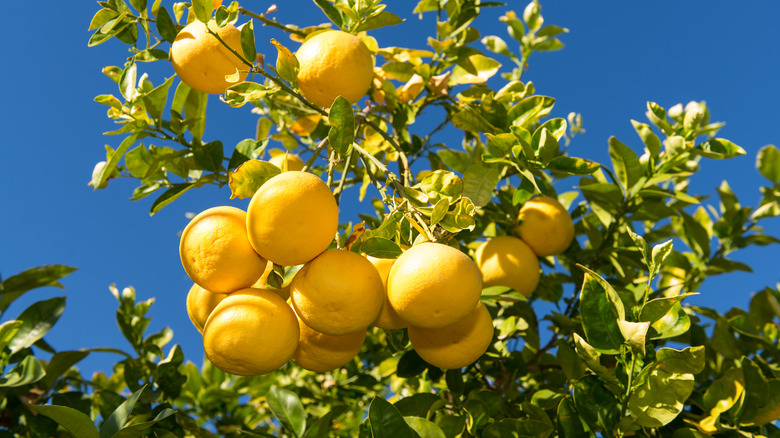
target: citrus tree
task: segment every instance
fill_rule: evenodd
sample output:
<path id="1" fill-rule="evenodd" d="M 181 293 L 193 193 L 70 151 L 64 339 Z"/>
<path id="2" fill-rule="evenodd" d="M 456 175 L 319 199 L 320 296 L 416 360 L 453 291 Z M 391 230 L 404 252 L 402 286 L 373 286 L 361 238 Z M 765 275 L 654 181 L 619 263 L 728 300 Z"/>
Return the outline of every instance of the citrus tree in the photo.
<path id="1" fill-rule="evenodd" d="M 410 13 L 437 16 L 426 48 L 403 48 L 372 38 L 372 30 L 400 23 L 408 11 L 373 0 L 314 0 L 330 23 L 309 28 L 276 21 L 272 13 L 209 0 L 175 3 L 103 0 L 91 21 L 90 46 L 116 39 L 130 48 L 103 71 L 119 92 L 94 98 L 118 125 L 104 161 L 95 166 L 91 186 L 105 189 L 113 177 L 138 180 L 131 199 L 154 197 L 151 214 L 207 185 L 225 186 L 225 204 L 197 214 L 182 235 L 182 265 L 195 284 L 183 304 L 203 337 L 208 359 L 194 361 L 174 343 L 171 329 L 147 334 L 149 301 L 137 302 L 133 288 L 111 289 L 118 302 L 117 325 L 132 347 L 111 370 L 83 377 L 74 366 L 94 350 L 54 351 L 43 339 L 64 310 L 64 297 L 41 301 L 0 325 L 2 421 L 3 436 L 154 437 L 215 436 L 376 437 L 539 436 L 780 436 L 780 376 L 778 340 L 780 291 L 771 285 L 753 295 L 748 308 L 722 312 L 686 303 L 708 277 L 751 269 L 730 257 L 742 248 L 779 242 L 762 232 L 760 221 L 780 214 L 780 150 L 768 145 L 757 153 L 757 169 L 766 179 L 759 205 L 744 206 L 725 182 L 715 189 L 716 198 L 690 191 L 690 182 L 707 162 L 746 154 L 742 148 L 716 134 L 721 127 L 702 101 L 666 108 L 647 102 L 647 122 L 631 120 L 638 138 L 608 141 L 609 164 L 576 157 L 576 134 L 584 129 L 579 114 L 550 118 L 556 99 L 539 93 L 524 76 L 533 53 L 560 50 L 567 29 L 545 23 L 537 0 L 518 12 L 505 10 L 501 35 L 482 35 L 473 25 L 482 9 L 505 5 L 471 0 L 421 0 Z M 209 105 L 226 105 L 257 114 L 257 130 L 235 146 L 204 135 Z M 19 296 L 38 287 L 55 285 L 74 268 L 43 265 L 0 282 L 0 314 Z M 294 43 L 274 41 L 275 56 L 256 54 L 255 27 L 268 26 Z M 152 61 L 168 69 L 164 78 L 152 78 L 143 72 Z M 229 199 L 251 199 L 246 212 Z M 430 114 L 438 114 L 436 122 L 416 120 Z M 357 205 L 342 194 L 356 191 Z M 458 141 L 438 142 L 443 134 Z"/>

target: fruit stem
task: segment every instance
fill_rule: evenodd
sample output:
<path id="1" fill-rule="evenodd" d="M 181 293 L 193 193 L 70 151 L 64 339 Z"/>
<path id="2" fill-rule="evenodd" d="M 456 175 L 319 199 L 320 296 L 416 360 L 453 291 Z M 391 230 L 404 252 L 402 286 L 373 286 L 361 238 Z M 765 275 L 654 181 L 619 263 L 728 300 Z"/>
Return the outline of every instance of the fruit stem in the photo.
<path id="1" fill-rule="evenodd" d="M 285 31 L 289 33 L 304 37 L 308 34 L 298 29 L 281 24 L 274 20 L 268 19 L 263 15 L 252 12 L 242 7 L 239 7 L 238 10 L 239 13 L 255 18 L 263 22 L 265 25 L 275 27 Z"/>
<path id="2" fill-rule="evenodd" d="M 305 164 L 305 165 L 301 170 L 305 172 L 309 171 L 323 149 L 327 146 L 328 142 L 328 138 L 326 136 L 317 146 L 317 147 L 312 155 L 309 159 Z"/>
<path id="3" fill-rule="evenodd" d="M 368 113 L 372 107 L 368 106 L 357 115 L 361 123 L 365 123 L 382 136 L 398 153 L 403 166 L 402 172 L 404 177 L 404 185 L 410 186 L 412 181 L 408 158 L 394 137 L 389 134 L 368 118 Z"/>
<path id="4" fill-rule="evenodd" d="M 368 159 L 380 169 L 386 176 L 386 180 L 388 184 L 392 184 L 395 191 L 405 200 L 409 207 L 409 211 L 413 214 L 411 218 L 404 214 L 405 218 L 422 234 L 430 241 L 436 241 L 433 235 L 425 222 L 408 198 L 406 194 L 403 190 L 403 186 L 399 181 L 396 175 L 389 171 L 383 163 L 356 143 L 351 146 L 364 157 Z M 385 195 L 384 190 L 372 176 L 372 182 L 383 195 Z"/>

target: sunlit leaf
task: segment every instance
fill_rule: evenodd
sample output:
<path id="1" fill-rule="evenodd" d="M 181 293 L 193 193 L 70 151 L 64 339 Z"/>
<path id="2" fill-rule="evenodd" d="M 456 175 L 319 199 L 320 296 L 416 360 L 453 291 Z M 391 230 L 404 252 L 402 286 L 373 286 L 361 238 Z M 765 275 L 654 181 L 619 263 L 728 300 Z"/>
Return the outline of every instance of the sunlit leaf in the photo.
<path id="1" fill-rule="evenodd" d="M 4 374 L 0 379 L 0 388 L 10 388 L 19 387 L 31 384 L 40 380 L 46 375 L 45 370 L 35 357 L 31 355 L 27 355 L 21 361 L 16 364 L 9 370 L 4 370 Z"/>
<path id="2" fill-rule="evenodd" d="M 275 39 L 271 39 L 271 43 L 276 47 L 278 53 L 276 67 L 280 77 L 289 82 L 296 82 L 298 71 L 300 67 L 298 59 L 288 48 L 284 46 Z"/>
<path id="3" fill-rule="evenodd" d="M 767 145 L 760 149 L 757 155 L 756 162 L 756 166 L 760 173 L 774 184 L 780 183 L 780 150 L 773 145 Z"/>
<path id="4" fill-rule="evenodd" d="M 233 171 L 229 173 L 229 185 L 232 194 L 230 198 L 238 198 L 240 199 L 251 198 L 257 190 L 267 181 L 271 178 L 281 173 L 281 170 L 276 166 L 266 161 L 256 160 L 250 160 L 243 163 Z"/>
<path id="5" fill-rule="evenodd" d="M 714 138 L 706 141 L 696 146 L 693 150 L 705 157 L 717 159 L 722 159 L 733 158 L 733 157 L 746 154 L 745 150 L 728 140 L 720 138 Z"/>
<path id="6" fill-rule="evenodd" d="M 355 137 L 355 116 L 351 105 L 347 99 L 342 96 L 338 96 L 334 101 L 329 111 L 328 117 L 328 121 L 331 127 L 328 133 L 328 139 L 329 145 L 341 155 L 345 155 L 354 141 Z"/>
<path id="7" fill-rule="evenodd" d="M 598 277 L 586 272 L 580 296 L 580 310 L 584 330 L 588 341 L 596 350 L 606 354 L 617 354 L 624 340 L 617 322 L 621 319 L 617 306 L 619 299 L 615 300 L 616 293 L 609 286 L 605 287 L 605 283 Z"/>
<path id="8" fill-rule="evenodd" d="M 387 11 L 382 11 L 378 14 L 370 17 L 362 23 L 356 28 L 356 32 L 360 32 L 372 30 L 394 25 L 402 23 L 404 20 L 394 14 Z"/>
<path id="9" fill-rule="evenodd" d="M 14 336 L 7 344 L 7 346 L 13 354 L 31 346 L 45 335 L 59 319 L 63 312 L 65 307 L 65 297 L 55 297 L 49 299 L 36 302 L 31 305 L 21 312 L 16 319 L 22 322 Z"/>
<path id="10" fill-rule="evenodd" d="M 496 166 L 489 166 L 479 163 L 474 163 L 466 169 L 463 179 L 463 196 L 471 199 L 475 206 L 480 207 L 487 205 L 490 201 L 499 179 L 499 168 Z"/>
<path id="11" fill-rule="evenodd" d="M 360 250 L 367 255 L 377 258 L 385 258 L 394 259 L 401 255 L 403 252 L 400 246 L 391 240 L 376 236 L 372 236 L 365 240 L 360 246 Z"/>
<path id="12" fill-rule="evenodd" d="M 501 66 L 499 62 L 482 54 L 476 53 L 459 60 L 458 65 L 455 66 L 449 80 L 449 85 L 452 86 L 463 84 L 475 84 L 485 82 L 497 73 Z"/>

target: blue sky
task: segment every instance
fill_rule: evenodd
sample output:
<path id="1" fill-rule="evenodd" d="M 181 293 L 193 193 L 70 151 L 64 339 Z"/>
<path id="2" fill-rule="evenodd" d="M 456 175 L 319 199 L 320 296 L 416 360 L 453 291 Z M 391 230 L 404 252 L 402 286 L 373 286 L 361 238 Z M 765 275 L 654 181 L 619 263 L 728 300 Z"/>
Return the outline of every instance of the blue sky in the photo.
<path id="1" fill-rule="evenodd" d="M 148 213 L 152 200 L 128 201 L 135 182 L 112 180 L 107 190 L 94 191 L 87 185 L 95 162 L 105 159 L 103 144 L 117 145 L 120 139 L 100 134 L 115 128 L 105 115 L 105 108 L 92 100 L 97 94 L 117 93 L 115 85 L 100 73 L 104 65 L 121 65 L 127 55 L 123 45 L 110 43 L 88 49 L 88 22 L 99 7 L 95 2 L 48 2 L 44 10 L 31 17 L 29 4 L 14 1 L 5 5 L 6 24 L 0 28 L 6 46 L 0 81 L 4 86 L 0 122 L 2 142 L 0 165 L 0 271 L 3 278 L 41 264 L 67 264 L 80 269 L 64 280 L 65 291 L 50 288 L 32 293 L 10 308 L 5 319 L 13 318 L 34 300 L 63 295 L 68 296 L 66 311 L 46 340 L 58 350 L 108 346 L 130 349 L 120 336 L 114 317 L 116 303 L 107 286 L 134 286 L 139 299 L 155 298 L 150 332 L 171 326 L 188 359 L 200 364 L 202 353 L 199 334 L 188 320 L 183 302 L 191 284 L 178 261 L 178 233 L 188 223 L 184 214 L 223 204 L 246 208 L 246 201 L 230 201 L 228 189 L 207 188 L 191 192 L 150 218 Z M 758 186 L 765 183 L 755 170 L 756 152 L 765 144 L 780 144 L 777 127 L 780 67 L 780 29 L 776 25 L 780 3 L 691 0 L 683 2 L 641 2 L 556 0 L 541 3 L 546 22 L 571 29 L 562 39 L 567 46 L 562 52 L 535 54 L 524 80 L 534 81 L 538 93 L 558 98 L 553 116 L 564 117 L 571 111 L 582 113 L 586 133 L 575 138 L 569 153 L 607 163 L 607 137 L 614 135 L 638 151 L 642 148 L 629 120 L 644 121 L 645 101 L 653 100 L 665 107 L 694 100 L 706 100 L 714 120 L 727 122 L 720 134 L 746 149 L 746 156 L 722 162 L 707 160 L 691 192 L 710 193 L 726 178 L 745 205 L 756 206 L 760 198 Z M 733 306 L 747 306 L 751 293 L 778 282 L 777 247 L 763 247 L 737 253 L 733 258 L 754 266 L 754 274 L 734 274 L 704 283 L 696 302 L 725 310 Z M 206 136 L 230 145 L 254 135 L 256 118 L 247 108 L 232 110 L 211 97 Z M 370 33 L 384 46 L 426 47 L 427 35 L 433 33 L 430 17 L 421 21 L 410 13 L 414 1 L 388 1 L 390 11 L 408 19 L 399 26 Z M 327 21 L 311 1 L 279 2 L 278 20 L 304 26 Z M 484 35 L 494 34 L 510 41 L 497 18 L 509 9 L 521 13 L 526 2 L 511 2 L 505 7 L 488 10 L 475 24 Z M 294 50 L 296 46 L 282 32 L 256 25 L 257 48 L 272 60 L 276 53 L 267 40 L 275 37 Z M 80 365 L 86 373 L 110 367 L 120 357 L 96 352 Z M 173 73 L 168 63 L 160 63 L 148 72 L 155 85 Z M 263 13 L 272 2 L 247 0 L 241 6 Z M 780 219 L 765 221 L 769 233 L 780 237 Z M 354 220 L 357 209 L 342 209 L 341 222 Z M 498 58 L 509 69 L 510 60 Z"/>

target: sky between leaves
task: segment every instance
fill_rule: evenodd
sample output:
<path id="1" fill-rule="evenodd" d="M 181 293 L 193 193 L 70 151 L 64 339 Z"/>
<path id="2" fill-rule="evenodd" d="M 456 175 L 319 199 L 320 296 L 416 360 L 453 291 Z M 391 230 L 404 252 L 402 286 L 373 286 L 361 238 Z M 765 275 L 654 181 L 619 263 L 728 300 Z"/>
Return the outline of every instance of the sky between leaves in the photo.
<path id="1" fill-rule="evenodd" d="M 97 94 L 118 93 L 114 84 L 100 73 L 104 65 L 122 65 L 126 46 L 113 42 L 87 49 L 88 23 L 99 6 L 94 2 L 50 2 L 36 7 L 24 1 L 5 4 L 6 23 L 0 29 L 6 48 L 0 78 L 3 87 L 0 123 L 2 138 L 0 162 L 0 275 L 5 278 L 40 264 L 66 264 L 80 269 L 63 280 L 65 291 L 49 288 L 29 294 L 11 307 L 3 320 L 11 319 L 35 300 L 67 295 L 66 312 L 46 338 L 56 350 L 109 346 L 129 349 L 114 321 L 116 303 L 107 286 L 134 286 L 139 300 L 155 297 L 150 333 L 169 325 L 188 359 L 200 365 L 203 353 L 199 335 L 187 318 L 184 299 L 191 284 L 178 261 L 178 233 L 188 223 L 185 214 L 218 205 L 246 207 L 247 201 L 229 200 L 230 190 L 209 187 L 188 193 L 151 218 L 148 213 L 153 198 L 130 203 L 133 182 L 112 180 L 107 189 L 95 192 L 87 185 L 95 162 L 105 159 L 103 144 L 118 145 L 119 139 L 100 135 L 115 128 L 105 116 L 105 108 L 92 100 Z M 680 2 L 589 2 L 560 0 L 541 2 L 545 22 L 569 28 L 570 33 L 561 37 L 567 48 L 559 52 L 535 54 L 523 79 L 533 81 L 538 93 L 558 99 L 552 117 L 565 117 L 571 111 L 582 113 L 586 133 L 574 138 L 571 154 L 608 164 L 607 139 L 611 134 L 641 153 L 641 144 L 629 120 L 645 121 L 645 101 L 652 100 L 666 107 L 692 100 L 706 100 L 713 120 L 727 122 L 720 134 L 746 149 L 746 156 L 722 162 L 708 160 L 692 186 L 691 194 L 712 193 L 725 178 L 745 205 L 757 206 L 760 198 L 758 187 L 766 184 L 755 169 L 756 152 L 765 144 L 780 144 L 777 128 L 780 67 L 780 31 L 775 22 L 780 13 L 780 4 L 772 2 L 714 2 L 703 0 Z M 691 304 L 705 304 L 724 311 L 734 306 L 746 307 L 751 294 L 780 280 L 777 267 L 778 246 L 747 249 L 732 258 L 751 265 L 755 272 L 724 275 L 706 282 Z M 388 10 L 406 19 L 401 25 L 371 32 L 381 45 L 426 48 L 427 35 L 434 33 L 433 14 L 420 18 L 410 13 L 416 1 L 388 1 Z M 254 135 L 256 118 L 247 108 L 232 109 L 210 97 L 206 137 L 231 145 Z M 275 17 L 281 22 L 308 26 L 328 21 L 312 1 L 305 0 L 280 1 Z M 510 9 L 521 13 L 527 2 L 510 0 L 506 7 L 486 9 L 475 25 L 483 35 L 498 35 L 510 41 L 498 17 Z M 274 37 L 293 50 L 298 46 L 280 31 L 256 25 L 257 50 L 274 60 L 276 52 L 269 40 Z M 108 370 L 120 357 L 105 353 L 94 353 L 79 365 L 88 376 L 95 370 Z M 357 189 L 346 192 L 342 203 L 341 222 L 357 219 Z M 142 66 L 156 85 L 174 73 L 167 62 Z M 272 1 L 244 0 L 241 5 L 254 12 L 264 12 Z M 780 219 L 766 220 L 768 233 L 780 237 Z M 568 179 L 558 186 L 559 191 L 571 190 L 577 179 Z M 458 142 L 457 132 L 436 139 L 441 142 Z M 496 55 L 509 71 L 511 61 Z"/>

